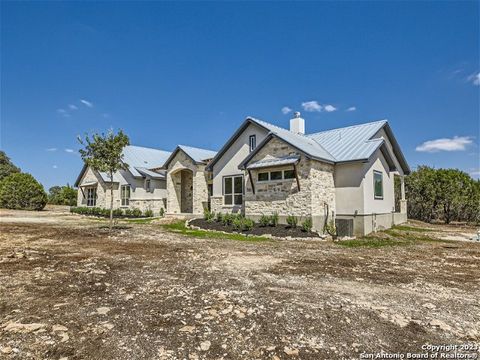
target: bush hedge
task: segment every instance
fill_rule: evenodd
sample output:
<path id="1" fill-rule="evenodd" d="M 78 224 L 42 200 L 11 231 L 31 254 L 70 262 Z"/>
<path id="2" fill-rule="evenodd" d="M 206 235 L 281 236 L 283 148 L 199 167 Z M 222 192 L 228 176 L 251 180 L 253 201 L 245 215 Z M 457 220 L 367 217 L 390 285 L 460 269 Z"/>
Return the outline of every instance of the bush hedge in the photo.
<path id="1" fill-rule="evenodd" d="M 36 181 L 32 175 L 25 173 L 13 173 L 0 180 L 0 207 L 11 209 L 37 210 L 42 210 L 46 205 L 48 198 L 46 193 L 42 185 Z"/>
<path id="2" fill-rule="evenodd" d="M 152 210 L 148 209 L 143 213 L 140 209 L 135 208 L 133 209 L 113 209 L 113 216 L 117 218 L 128 218 L 151 217 L 154 215 Z M 110 209 L 106 209 L 97 207 L 71 207 L 70 212 L 78 214 L 85 215 L 101 217 L 110 217 Z"/>

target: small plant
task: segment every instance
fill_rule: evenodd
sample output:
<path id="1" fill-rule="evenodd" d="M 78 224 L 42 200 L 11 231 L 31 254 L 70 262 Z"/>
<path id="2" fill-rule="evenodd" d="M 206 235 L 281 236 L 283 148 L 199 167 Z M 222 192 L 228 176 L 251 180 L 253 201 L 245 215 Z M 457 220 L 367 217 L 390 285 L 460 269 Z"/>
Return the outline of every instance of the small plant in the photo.
<path id="1" fill-rule="evenodd" d="M 164 217 L 165 212 L 164 208 L 160 208 L 160 212 L 159 213 L 160 217 Z"/>
<path id="2" fill-rule="evenodd" d="M 135 217 L 141 217 L 142 215 L 142 211 L 140 209 L 136 208 L 135 208 L 133 209 L 132 210 L 132 216 Z"/>
<path id="3" fill-rule="evenodd" d="M 292 228 L 296 228 L 297 227 L 298 219 L 297 217 L 293 215 L 289 215 L 286 220 L 287 224 Z"/>
<path id="4" fill-rule="evenodd" d="M 307 232 L 311 232 L 313 227 L 312 220 L 311 218 L 307 218 L 306 220 L 302 222 L 302 231 Z"/>
<path id="5" fill-rule="evenodd" d="M 273 215 L 270 216 L 270 226 L 275 227 L 278 225 L 279 221 L 279 216 L 277 212 L 274 212 Z"/>
<path id="6" fill-rule="evenodd" d="M 270 217 L 266 215 L 262 215 L 259 220 L 259 223 L 260 227 L 265 227 L 269 226 L 270 222 Z"/>
<path id="7" fill-rule="evenodd" d="M 216 214 L 216 221 L 219 222 L 223 222 L 223 213 L 219 212 L 217 213 Z"/>
<path id="8" fill-rule="evenodd" d="M 253 220 L 248 218 L 244 218 L 243 223 L 243 230 L 245 231 L 249 231 L 253 229 L 255 224 Z"/>
<path id="9" fill-rule="evenodd" d="M 147 217 L 153 217 L 154 215 L 152 210 L 151 209 L 147 209 L 146 211 L 145 209 L 144 216 Z"/>
<path id="10" fill-rule="evenodd" d="M 235 217 L 232 222 L 232 226 L 234 230 L 241 231 L 243 228 L 243 224 L 244 220 L 242 218 L 236 217 Z"/>
<path id="11" fill-rule="evenodd" d="M 133 211 L 131 209 L 127 208 L 126 210 L 125 208 L 125 216 L 130 217 L 134 216 L 133 215 Z"/>
<path id="12" fill-rule="evenodd" d="M 333 220 L 332 220 L 327 224 L 325 225 L 324 230 L 325 231 L 335 239 L 337 238 L 337 230 L 335 224 Z"/>
<path id="13" fill-rule="evenodd" d="M 222 222 L 224 226 L 227 226 L 232 225 L 233 222 L 236 217 L 234 214 L 227 214 L 229 213 L 223 215 L 223 217 Z"/>
<path id="14" fill-rule="evenodd" d="M 205 209 L 204 212 L 204 220 L 205 220 L 209 223 L 213 222 L 215 218 L 215 213 L 210 211 L 207 209 Z"/>
<path id="15" fill-rule="evenodd" d="M 119 217 L 123 215 L 123 210 L 118 208 L 116 209 L 114 209 L 113 212 L 113 216 L 115 217 Z M 105 210 L 107 210 L 106 208 Z"/>

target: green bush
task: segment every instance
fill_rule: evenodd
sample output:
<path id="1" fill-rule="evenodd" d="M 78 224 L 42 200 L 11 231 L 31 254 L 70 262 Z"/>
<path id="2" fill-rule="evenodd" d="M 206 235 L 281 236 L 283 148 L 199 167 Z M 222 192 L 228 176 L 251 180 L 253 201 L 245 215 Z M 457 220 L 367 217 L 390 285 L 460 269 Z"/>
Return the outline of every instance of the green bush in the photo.
<path id="1" fill-rule="evenodd" d="M 232 226 L 234 230 L 241 231 L 243 228 L 243 219 L 238 217 L 235 217 L 232 222 Z"/>
<path id="2" fill-rule="evenodd" d="M 119 209 L 114 209 L 113 211 L 113 215 L 114 217 L 118 217 L 123 216 L 124 213 L 122 209 L 118 208 Z"/>
<path id="3" fill-rule="evenodd" d="M 243 225 L 243 230 L 245 231 L 249 231 L 253 229 L 255 224 L 253 220 L 248 218 L 244 218 Z"/>
<path id="4" fill-rule="evenodd" d="M 135 217 L 141 217 L 142 215 L 142 211 L 140 209 L 136 208 L 135 207 L 132 211 L 132 216 Z"/>
<path id="5" fill-rule="evenodd" d="M 147 209 L 146 211 L 145 209 L 144 216 L 147 217 L 153 217 L 154 215 L 152 210 L 151 209 Z"/>
<path id="6" fill-rule="evenodd" d="M 259 220 L 259 224 L 261 227 L 265 227 L 269 226 L 270 222 L 270 217 L 266 215 L 262 215 L 260 219 Z"/>
<path id="7" fill-rule="evenodd" d="M 296 228 L 297 226 L 298 220 L 296 216 L 290 215 L 288 215 L 286 220 L 287 224 L 292 228 Z"/>
<path id="8" fill-rule="evenodd" d="M 215 217 L 215 213 L 210 211 L 207 209 L 205 209 L 204 212 L 204 220 L 205 220 L 210 223 L 214 221 Z"/>
<path id="9" fill-rule="evenodd" d="M 132 209 L 127 208 L 126 210 L 125 208 L 125 216 L 129 217 L 133 216 L 133 212 Z"/>
<path id="10" fill-rule="evenodd" d="M 307 218 L 302 224 L 302 231 L 307 232 L 311 232 L 313 226 L 311 218 Z"/>
<path id="11" fill-rule="evenodd" d="M 0 180 L 0 207 L 11 209 L 42 210 L 45 206 L 47 202 L 47 196 L 42 185 L 38 183 L 32 175 L 24 173 L 13 173 Z"/>
<path id="12" fill-rule="evenodd" d="M 224 214 L 222 218 L 222 224 L 225 226 L 233 225 L 232 224 L 235 218 L 235 215 L 227 213 L 228 214 Z"/>
<path id="13" fill-rule="evenodd" d="M 277 212 L 274 212 L 274 214 L 270 216 L 270 226 L 276 227 L 278 225 L 279 221 L 279 216 Z"/>
<path id="14" fill-rule="evenodd" d="M 325 226 L 324 231 L 325 231 L 330 235 L 335 237 L 337 234 L 337 230 L 335 224 L 333 220 L 332 220 L 327 224 Z"/>
<path id="15" fill-rule="evenodd" d="M 165 212 L 164 208 L 161 208 L 160 211 L 159 215 L 161 216 L 159 217 L 163 217 L 165 213 Z"/>
<path id="16" fill-rule="evenodd" d="M 223 222 L 223 213 L 219 212 L 216 214 L 216 221 L 219 222 Z"/>
<path id="17" fill-rule="evenodd" d="M 236 215 L 233 220 L 232 223 L 233 229 L 239 231 L 249 231 L 253 229 L 254 225 L 254 224 L 253 220 L 246 218 L 241 215 Z"/>

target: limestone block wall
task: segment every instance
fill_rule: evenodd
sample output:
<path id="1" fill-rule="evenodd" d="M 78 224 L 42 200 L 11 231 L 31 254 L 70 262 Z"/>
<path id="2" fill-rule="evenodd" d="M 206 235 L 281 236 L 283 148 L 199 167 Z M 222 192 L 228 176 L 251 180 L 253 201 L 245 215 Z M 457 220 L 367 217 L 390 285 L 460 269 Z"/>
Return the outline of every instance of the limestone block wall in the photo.
<path id="1" fill-rule="evenodd" d="M 97 182 L 97 192 L 96 207 L 106 207 L 106 193 L 107 189 L 106 185 L 103 181 L 100 176 L 89 167 L 88 167 L 83 176 L 79 184 L 80 185 L 91 182 Z M 86 195 L 87 195 L 86 188 L 80 188 L 79 186 L 77 194 L 77 206 L 87 206 L 87 202 Z"/>

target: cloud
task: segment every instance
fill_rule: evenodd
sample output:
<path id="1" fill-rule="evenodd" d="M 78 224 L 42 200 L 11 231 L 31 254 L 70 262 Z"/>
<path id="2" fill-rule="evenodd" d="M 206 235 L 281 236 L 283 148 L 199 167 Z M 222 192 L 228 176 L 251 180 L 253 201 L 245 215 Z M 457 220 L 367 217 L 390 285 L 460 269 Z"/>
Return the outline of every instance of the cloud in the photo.
<path id="1" fill-rule="evenodd" d="M 104 113 L 103 112 L 102 117 L 107 119 L 110 118 L 110 114 L 108 113 Z"/>
<path id="2" fill-rule="evenodd" d="M 467 79 L 467 81 L 472 83 L 472 84 L 476 86 L 480 86 L 480 72 L 478 72 L 478 73 L 470 75 Z"/>
<path id="3" fill-rule="evenodd" d="M 283 114 L 287 114 L 291 112 L 292 110 L 292 109 L 286 106 L 282 108 L 281 111 Z"/>
<path id="4" fill-rule="evenodd" d="M 57 148 L 47 148 L 46 151 L 50 152 L 54 152 L 57 151 Z"/>
<path id="5" fill-rule="evenodd" d="M 434 140 L 427 141 L 416 147 L 416 151 L 423 152 L 428 152 L 432 153 L 442 151 L 464 151 L 468 145 L 472 144 L 473 141 L 471 137 L 465 136 L 460 137 L 455 135 L 453 138 L 442 138 Z"/>
<path id="6" fill-rule="evenodd" d="M 350 106 L 352 107 L 347 108 L 345 111 L 349 112 L 356 111 L 357 110 L 355 106 Z"/>
<path id="7" fill-rule="evenodd" d="M 66 147 L 65 152 L 69 153 L 73 153 L 76 152 L 72 149 L 67 148 Z"/>
<path id="8" fill-rule="evenodd" d="M 472 177 L 476 178 L 480 178 L 480 168 L 475 168 L 477 169 L 470 169 L 469 173 Z"/>
<path id="9" fill-rule="evenodd" d="M 326 104 L 328 105 L 324 105 L 323 107 L 326 112 L 333 112 L 337 110 L 338 109 L 333 106 L 334 105 Z"/>
<path id="10" fill-rule="evenodd" d="M 64 109 L 60 108 L 56 110 L 58 114 L 64 117 L 68 117 L 72 116 Z"/>
<path id="11" fill-rule="evenodd" d="M 87 107 L 91 108 L 93 107 L 93 103 L 84 99 L 80 99 L 80 102 L 86 106 Z"/>
<path id="12" fill-rule="evenodd" d="M 78 107 L 76 105 L 70 104 L 68 105 L 69 109 L 74 110 L 78 110 Z"/>
<path id="13" fill-rule="evenodd" d="M 308 102 L 304 102 L 301 104 L 304 110 L 308 112 L 321 112 L 322 110 L 322 106 L 316 101 L 306 101 Z"/>
<path id="14" fill-rule="evenodd" d="M 59 167 L 57 165 L 53 165 L 52 167 L 53 169 L 57 169 Z"/>

